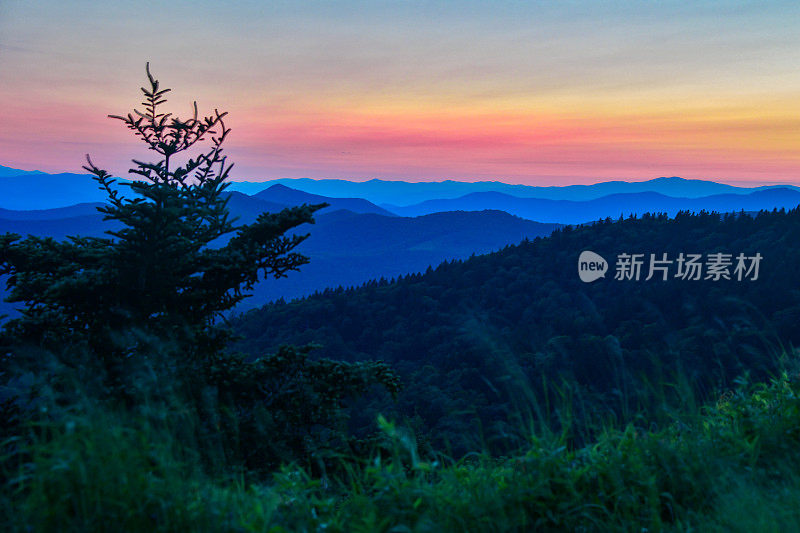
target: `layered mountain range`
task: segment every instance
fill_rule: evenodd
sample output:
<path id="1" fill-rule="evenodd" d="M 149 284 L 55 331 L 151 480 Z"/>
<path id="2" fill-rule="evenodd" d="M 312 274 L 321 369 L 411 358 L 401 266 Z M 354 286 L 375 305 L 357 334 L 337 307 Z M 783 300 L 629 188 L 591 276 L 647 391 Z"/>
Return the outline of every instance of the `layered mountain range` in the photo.
<path id="1" fill-rule="evenodd" d="M 355 286 L 373 279 L 394 277 L 422 271 L 445 261 L 494 251 L 521 241 L 547 235 L 563 224 L 578 224 L 656 212 L 673 216 L 680 211 L 752 212 L 794 207 L 800 204 L 800 189 L 793 186 L 738 187 L 710 181 L 663 178 L 642 182 L 611 181 L 588 186 L 538 187 L 491 182 L 466 183 L 453 181 L 418 183 L 374 180 L 363 182 L 300 179 L 259 182 L 231 182 L 227 206 L 240 223 L 250 223 L 262 212 L 274 212 L 290 206 L 325 203 L 329 206 L 317 212 L 315 226 L 306 225 L 297 230 L 312 235 L 298 249 L 311 258 L 311 263 L 281 280 L 261 283 L 242 308 L 258 306 L 272 300 L 302 297 L 327 288 Z M 106 198 L 90 175 L 29 172 L 0 167 L 0 231 L 62 239 L 72 235 L 101 236 L 117 227 L 96 210 Z M 126 193 L 125 180 L 119 181 L 121 192 Z"/>

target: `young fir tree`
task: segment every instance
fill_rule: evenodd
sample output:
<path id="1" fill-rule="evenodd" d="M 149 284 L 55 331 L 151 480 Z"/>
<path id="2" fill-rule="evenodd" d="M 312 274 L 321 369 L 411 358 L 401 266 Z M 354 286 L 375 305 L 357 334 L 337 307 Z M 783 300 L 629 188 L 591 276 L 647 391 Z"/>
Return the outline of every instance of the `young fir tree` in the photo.
<path id="1" fill-rule="evenodd" d="M 253 224 L 237 226 L 229 217 L 226 190 L 231 169 L 221 148 L 230 131 L 219 110 L 201 119 L 194 103 L 192 116 L 184 120 L 162 111 L 166 93 L 147 67 L 148 87 L 142 87 L 144 110 L 110 118 L 119 119 L 159 157 L 154 163 L 134 160 L 133 183 L 120 183 L 88 157 L 86 168 L 107 194 L 107 204 L 98 209 L 121 227 L 106 238 L 70 237 L 66 241 L 12 234 L 0 235 L 0 275 L 8 275 L 9 301 L 24 303 L 21 317 L 6 323 L 6 335 L 12 345 L 32 344 L 63 353 L 68 345 L 86 351 L 106 374 L 106 395 L 136 402 L 130 376 L 138 358 L 159 361 L 150 367 L 176 381 L 200 404 L 200 390 L 210 387 L 219 404 L 212 408 L 224 413 L 238 446 L 259 464 L 268 466 L 280 448 L 280 458 L 291 460 L 315 446 L 311 433 L 322 427 L 341 438 L 343 399 L 363 392 L 378 382 L 394 393 L 398 387 L 397 376 L 383 363 L 352 364 L 308 360 L 307 351 L 284 347 L 280 353 L 250 361 L 223 351 L 230 335 L 219 324 L 222 314 L 239 303 L 262 277 L 279 278 L 309 261 L 293 250 L 308 236 L 290 231 L 313 220 L 313 213 L 326 204 L 288 208 L 278 213 L 261 213 Z M 130 188 L 130 194 L 121 193 L 123 184 Z"/>
<path id="2" fill-rule="evenodd" d="M 18 235 L 8 234 L 0 237 L 0 272 L 9 275 L 10 301 L 26 304 L 22 318 L 11 322 L 14 333 L 27 338 L 57 338 L 62 343 L 65 336 L 83 338 L 97 348 L 111 348 L 109 333 L 121 325 L 136 324 L 163 333 L 191 329 L 187 340 L 213 342 L 221 331 L 214 327 L 215 319 L 243 299 L 262 274 L 278 278 L 308 262 L 307 258 L 293 251 L 308 235 L 286 234 L 303 223 L 313 223 L 312 213 L 323 205 L 295 207 L 276 213 L 262 213 L 253 224 L 236 227 L 227 214 L 227 181 L 232 165 L 227 165 L 222 146 L 230 131 L 223 122 L 226 114 L 215 110 L 212 115 L 200 119 L 195 102 L 193 115 L 185 120 L 161 111 L 167 92 L 148 71 L 149 88 L 143 88 L 145 111 L 136 110 L 126 116 L 115 116 L 160 156 L 155 162 L 134 161 L 136 167 L 130 170 L 136 180 L 129 184 L 132 195 L 123 194 L 114 179 L 87 157 L 88 165 L 84 167 L 107 193 L 108 204 L 100 209 L 107 219 L 121 223 L 122 229 L 110 232 L 110 238 L 71 238 L 63 242 L 33 236 L 22 241 Z M 229 234 L 234 236 L 223 246 L 210 246 Z M 197 150 L 202 140 L 209 142 L 205 150 Z M 179 165 L 178 157 L 185 154 L 189 156 Z"/>

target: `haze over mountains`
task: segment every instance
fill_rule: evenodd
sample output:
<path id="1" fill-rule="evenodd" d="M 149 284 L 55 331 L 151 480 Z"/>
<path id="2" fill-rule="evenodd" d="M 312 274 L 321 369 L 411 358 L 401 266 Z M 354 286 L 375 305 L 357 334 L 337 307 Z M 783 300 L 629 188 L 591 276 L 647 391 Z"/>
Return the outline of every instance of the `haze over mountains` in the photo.
<path id="1" fill-rule="evenodd" d="M 457 198 L 471 193 L 494 191 L 522 198 L 533 198 L 580 201 L 595 199 L 612 194 L 654 192 L 673 197 L 696 198 L 720 194 L 748 194 L 755 191 L 783 187 L 800 190 L 792 185 L 770 185 L 749 188 L 702 180 L 689 180 L 677 177 L 663 177 L 641 182 L 609 181 L 591 185 L 535 186 L 511 184 L 496 181 L 462 182 L 449 180 L 440 182 L 418 182 L 388 181 L 375 179 L 363 182 L 356 182 L 334 179 L 282 179 L 259 182 L 236 182 L 231 185 L 232 190 L 253 194 L 275 184 L 279 184 L 309 193 L 335 197 L 356 197 L 363 198 L 392 211 L 394 206 L 408 206 L 430 200 Z"/>
<path id="2" fill-rule="evenodd" d="M 54 174 L 21 171 L 0 166 L 0 208 L 16 210 L 38 210 L 70 206 L 75 204 L 105 201 L 106 197 L 105 193 L 99 189 L 98 184 L 87 174 L 64 173 Z"/>
<path id="3" fill-rule="evenodd" d="M 387 216 L 395 216 L 395 214 L 380 207 L 367 200 L 360 198 L 341 198 L 321 196 L 290 188 L 281 184 L 274 184 L 252 196 L 256 198 L 267 201 L 288 206 L 301 205 L 305 203 L 310 205 L 324 203 L 331 204 L 320 212 L 329 212 L 339 210 L 345 210 L 357 213 L 372 213 Z"/>
<path id="4" fill-rule="evenodd" d="M 521 198 L 498 192 L 487 192 L 473 193 L 454 199 L 432 200 L 406 207 L 391 207 L 394 212 L 403 216 L 416 216 L 443 211 L 491 209 L 501 210 L 520 217 L 543 222 L 555 222 L 567 224 L 580 224 L 608 217 L 617 218 L 634 214 L 639 215 L 650 212 L 665 212 L 671 216 L 682 210 L 697 212 L 702 210 L 722 212 L 739 211 L 754 211 L 777 208 L 791 208 L 800 204 L 800 191 L 789 188 L 771 188 L 754 191 L 748 194 L 722 194 L 696 198 L 675 198 L 656 192 L 624 193 L 612 194 L 595 199 L 582 201 Z"/>
<path id="5" fill-rule="evenodd" d="M 610 195 L 652 192 L 676 198 L 696 198 L 726 194 L 744 195 L 763 190 L 784 189 L 800 191 L 798 187 L 790 185 L 773 185 L 754 187 L 740 187 L 704 180 L 689 180 L 676 177 L 667 177 L 638 182 L 612 181 L 590 185 L 536 186 L 508 184 L 500 182 L 461 182 L 449 180 L 440 182 L 413 182 L 374 180 L 360 182 L 332 179 L 280 179 L 257 182 L 245 181 L 231 182 L 229 190 L 251 195 L 260 193 L 275 185 L 316 195 L 343 200 L 362 199 L 395 214 L 395 208 L 412 206 L 426 201 L 456 199 L 473 193 L 496 192 L 520 198 L 534 198 L 552 200 L 587 201 Z M 8 209 L 44 209 L 105 200 L 105 197 L 89 174 L 48 174 L 36 171 L 23 171 L 0 166 L 0 207 Z M 276 195 L 283 189 L 277 188 L 271 194 Z"/>
<path id="6" fill-rule="evenodd" d="M 37 170 L 35 171 L 27 171 L 8 167 L 0 166 L 0 178 L 30 175 L 45 174 L 45 173 Z"/>
<path id="7" fill-rule="evenodd" d="M 274 180 L 260 183 L 232 182 L 227 207 L 240 223 L 250 223 L 262 212 L 275 212 L 293 205 L 329 203 L 329 207 L 317 212 L 315 225 L 298 228 L 312 236 L 298 250 L 311 258 L 311 263 L 285 279 L 259 284 L 255 297 L 247 300 L 243 307 L 256 306 L 275 299 L 301 297 L 329 287 L 357 285 L 381 277 L 389 278 L 420 271 L 445 261 L 493 251 L 529 238 L 547 235 L 562 224 L 575 224 L 650 212 L 665 212 L 672 216 L 680 210 L 701 211 L 754 211 L 796 207 L 800 202 L 800 189 L 792 186 L 739 187 L 707 181 L 661 178 L 644 182 L 616 182 L 558 187 L 535 187 L 494 182 L 465 183 L 452 181 L 423 183 L 372 180 L 364 183 L 339 180 Z M 73 235 L 104 237 L 107 230 L 117 228 L 96 210 L 106 198 L 89 174 L 50 174 L 18 171 L 0 166 L 0 233 L 11 232 L 63 239 Z"/>

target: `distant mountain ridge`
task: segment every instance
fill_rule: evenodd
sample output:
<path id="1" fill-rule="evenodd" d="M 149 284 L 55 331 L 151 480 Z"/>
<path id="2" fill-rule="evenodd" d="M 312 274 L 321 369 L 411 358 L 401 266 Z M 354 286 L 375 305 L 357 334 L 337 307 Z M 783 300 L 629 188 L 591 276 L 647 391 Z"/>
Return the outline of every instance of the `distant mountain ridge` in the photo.
<path id="1" fill-rule="evenodd" d="M 31 175 L 40 174 L 44 174 L 44 172 L 36 170 L 37 171 L 27 171 L 8 167 L 0 166 L 0 178 L 14 176 Z"/>
<path id="2" fill-rule="evenodd" d="M 722 212 L 770 210 L 776 208 L 792 208 L 800 204 L 800 190 L 786 188 L 769 188 L 745 194 L 724 194 L 695 198 L 675 198 L 656 192 L 624 193 L 612 194 L 588 201 L 556 200 L 533 198 L 522 198 L 498 192 L 472 193 L 456 199 L 433 200 L 406 207 L 394 207 L 394 212 L 402 216 L 418 216 L 443 211 L 492 209 L 501 210 L 520 217 L 541 222 L 556 222 L 566 224 L 576 224 L 589 222 L 608 217 L 616 218 L 632 214 L 657 213 L 665 212 L 672 216 L 679 211 L 698 212 L 702 210 Z"/>
<path id="3" fill-rule="evenodd" d="M 106 200 L 106 193 L 100 189 L 98 184 L 90 174 L 61 173 L 57 174 L 50 174 L 39 172 L 18 171 L 24 174 L 10 174 L 8 167 L 0 167 L 0 208 L 15 210 L 43 210 L 70 206 L 83 203 L 102 202 Z M 127 183 L 125 179 L 117 179 L 118 184 Z"/>
<path id="4" fill-rule="evenodd" d="M 97 214 L 97 208 L 105 204 L 101 202 L 93 202 L 72 205 L 65 207 L 60 207 L 48 209 L 32 210 L 16 210 L 0 208 L 0 219 L 7 220 L 32 221 L 33 220 L 54 220 L 82 216 L 93 215 Z"/>
<path id="5" fill-rule="evenodd" d="M 328 179 L 317 180 L 305 178 L 268 180 L 260 182 L 230 181 L 229 191 L 252 195 L 263 193 L 262 200 L 283 204 L 294 201 L 300 194 L 308 194 L 309 201 L 315 202 L 314 195 L 336 200 L 329 210 L 346 209 L 357 212 L 400 213 L 404 207 L 414 206 L 427 201 L 456 199 L 473 193 L 497 192 L 520 198 L 534 198 L 552 200 L 589 201 L 613 194 L 625 194 L 652 192 L 679 198 L 698 198 L 723 194 L 744 195 L 763 190 L 784 189 L 800 191 L 798 187 L 792 185 L 748 187 L 740 187 L 704 180 L 692 180 L 675 177 L 667 177 L 638 182 L 610 181 L 590 185 L 534 186 L 502 183 L 498 181 L 464 182 L 449 180 L 434 182 L 410 182 L 381 180 L 375 179 L 363 182 Z M 106 200 L 104 194 L 89 174 L 49 174 L 37 171 L 24 171 L 0 166 L 0 208 L 16 210 L 38 210 Z M 487 204 L 484 209 L 493 208 Z"/>
<path id="6" fill-rule="evenodd" d="M 395 207 L 408 206 L 435 199 L 452 199 L 478 192 L 499 192 L 522 198 L 583 201 L 595 199 L 612 194 L 644 192 L 657 192 L 667 196 L 691 198 L 722 194 L 747 194 L 761 190 L 779 188 L 800 189 L 791 185 L 772 185 L 753 187 L 741 187 L 705 180 L 692 180 L 676 177 L 664 177 L 636 182 L 614 181 L 602 182 L 590 185 L 542 186 L 509 184 L 497 181 L 463 182 L 450 180 L 435 182 L 411 182 L 379 180 L 375 179 L 363 182 L 328 179 L 317 180 L 308 178 L 268 180 L 261 182 L 240 181 L 231 183 L 232 190 L 253 194 L 278 183 L 308 193 L 337 197 L 356 197 L 368 200 L 393 212 Z"/>
<path id="7" fill-rule="evenodd" d="M 329 206 L 321 212 L 328 212 L 338 210 L 345 210 L 357 213 L 372 213 L 387 216 L 395 216 L 395 214 L 372 203 L 362 198 L 339 198 L 322 196 L 290 188 L 281 184 L 275 184 L 252 196 L 258 199 L 285 206 L 293 206 L 305 204 L 313 205 L 327 202 Z"/>

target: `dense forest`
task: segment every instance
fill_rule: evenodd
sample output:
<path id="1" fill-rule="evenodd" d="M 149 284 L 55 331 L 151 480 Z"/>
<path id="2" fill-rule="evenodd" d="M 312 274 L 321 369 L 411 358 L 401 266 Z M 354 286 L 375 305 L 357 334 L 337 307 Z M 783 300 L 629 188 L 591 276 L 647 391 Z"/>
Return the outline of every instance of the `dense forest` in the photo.
<path id="1" fill-rule="evenodd" d="M 0 234 L 0 273 L 22 311 L 0 330 L 0 527 L 5 531 L 505 531 L 782 530 L 799 528 L 800 362 L 795 351 L 800 303 L 796 274 L 800 258 L 800 209 L 759 213 L 648 215 L 572 227 L 491 254 L 447 263 L 398 280 L 375 280 L 357 289 L 330 289 L 302 300 L 275 303 L 229 320 L 230 311 L 266 276 L 276 281 L 314 261 L 297 251 L 322 204 L 291 207 L 237 225 L 228 212 L 225 112 L 181 120 L 161 111 L 166 92 L 148 70 L 143 111 L 115 117 L 159 155 L 156 162 L 135 161 L 128 192 L 88 157 L 86 167 L 108 199 L 100 211 L 116 228 L 103 237 L 48 238 Z M 616 276 L 618 262 L 631 254 L 673 259 L 675 269 L 687 267 L 680 254 L 704 256 L 706 273 L 696 279 Z M 610 261 L 606 277 L 586 284 L 578 276 L 578 257 L 589 249 Z M 762 259 L 739 271 L 737 256 Z"/>
<path id="2" fill-rule="evenodd" d="M 793 266 L 800 263 L 800 210 L 755 214 L 682 213 L 673 218 L 654 215 L 566 228 L 551 235 L 461 262 L 447 262 L 421 275 L 413 275 L 389 283 L 384 280 L 349 290 L 329 290 L 300 301 L 274 304 L 245 314 L 233 323 L 241 338 L 236 347 L 251 354 L 272 350 L 285 343 L 321 345 L 312 353 L 353 361 L 376 358 L 387 362 L 400 373 L 404 387 L 397 403 L 379 403 L 376 408 L 405 418 L 419 427 L 423 437 L 460 455 L 476 448 L 475 435 L 499 446 L 520 425 L 512 415 L 534 411 L 551 419 L 557 412 L 542 413 L 540 408 L 568 393 L 576 412 L 594 421 L 624 418 L 642 408 L 673 409 L 675 390 L 658 385 L 682 380 L 699 401 L 730 386 L 733 379 L 747 372 L 752 379 L 762 379 L 778 368 L 780 354 L 800 342 L 796 325 L 800 312 L 800 292 Z M 607 277 L 587 285 L 577 275 L 577 258 L 583 250 L 592 250 L 609 259 L 623 253 L 666 254 L 674 260 L 682 253 L 763 255 L 758 279 L 675 279 L 675 266 L 665 282 L 660 275 L 646 281 L 646 264 L 640 280 L 615 280 L 613 260 Z M 358 423 L 367 424 L 374 411 L 359 409 L 367 415 Z"/>

